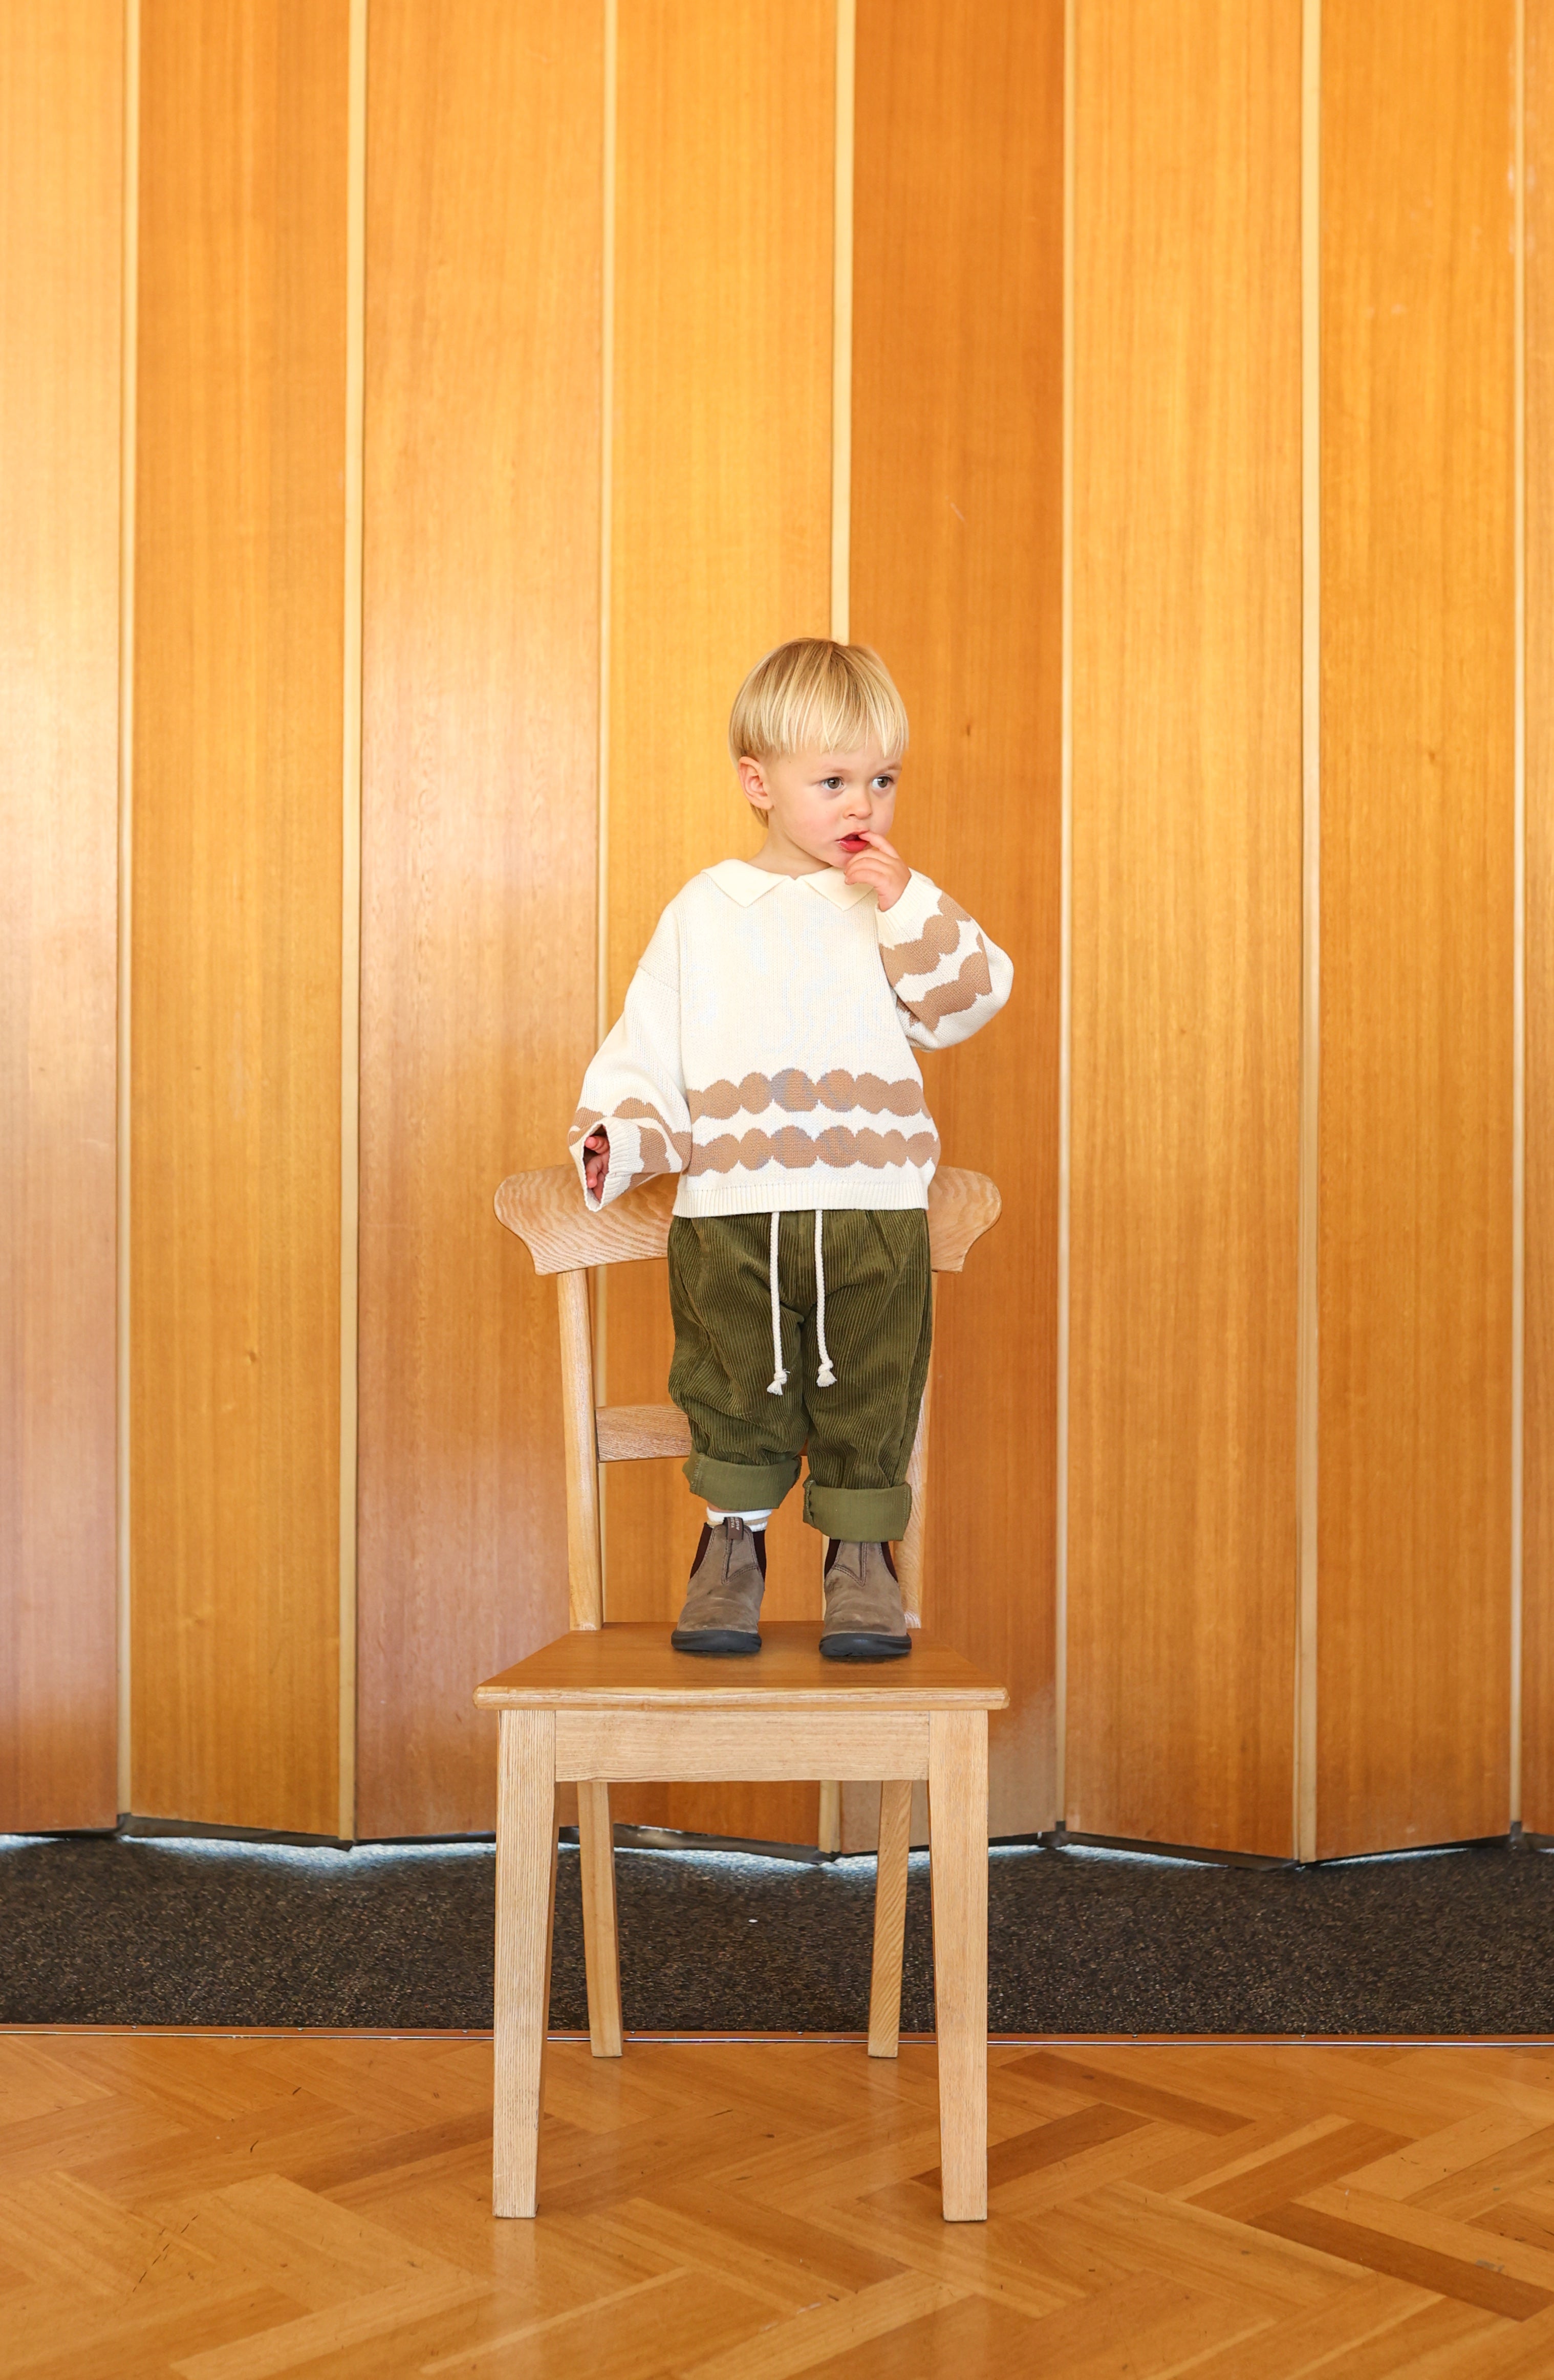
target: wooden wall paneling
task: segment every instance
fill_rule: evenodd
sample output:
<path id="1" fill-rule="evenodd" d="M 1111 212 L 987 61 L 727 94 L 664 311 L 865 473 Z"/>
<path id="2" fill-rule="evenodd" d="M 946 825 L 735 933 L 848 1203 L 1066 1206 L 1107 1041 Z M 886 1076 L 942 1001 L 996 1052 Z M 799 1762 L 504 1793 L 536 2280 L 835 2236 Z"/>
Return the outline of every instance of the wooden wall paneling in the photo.
<path id="1" fill-rule="evenodd" d="M 1284 1855 L 1290 1853 L 1296 1589 L 1296 1301 L 1301 925 L 1300 9 L 1297 0 L 1082 0 L 1077 12 L 1073 843 L 1072 1293 L 1067 1825 L 1074 1830 Z"/>
<path id="2" fill-rule="evenodd" d="M 879 649 L 900 685 L 913 724 L 894 837 L 904 854 L 964 902 L 1014 957 L 1014 993 L 1002 1016 L 967 1045 L 923 1064 L 946 1161 L 989 1172 L 1003 1192 L 1002 1218 L 960 1277 L 940 1283 L 925 1621 L 1010 1686 L 1013 1707 L 991 1730 L 992 1832 L 1030 1831 L 1052 1823 L 1052 1692 L 1061 818 L 1061 637 L 1063 76 L 1063 0 L 975 0 L 950 11 L 929 0 L 860 0 L 857 28 L 851 619 L 855 636 Z M 862 1789 L 845 1790 L 846 1841 L 872 1840 L 876 1815 Z"/>
<path id="3" fill-rule="evenodd" d="M 0 712 L 6 723 L 0 784 L 0 1830 L 112 1826 L 115 1813 L 115 1312 L 116 877 L 123 61 L 122 0 L 5 0 L 0 18 Z"/>
<path id="4" fill-rule="evenodd" d="M 1525 807 L 1526 810 L 1525 1064 L 1526 1178 L 1522 1824 L 1531 1832 L 1554 1836 L 1554 20 L 1548 0 L 1530 0 L 1526 9 L 1524 205 L 1525 486 Z"/>
<path id="5" fill-rule="evenodd" d="M 131 1356 L 133 1796 L 139 1813 L 332 1835 L 337 1825 L 341 767 L 348 27 L 346 0 L 142 0 L 136 582 Z"/>
<path id="6" fill-rule="evenodd" d="M 1502 1833 L 1509 1815 L 1513 828 L 1512 134 L 1514 0 L 1451 0 L 1422 12 L 1399 0 L 1329 0 L 1322 32 L 1322 1011 L 1319 1250 L 1320 1426 L 1317 1827 L 1319 1856 Z"/>
<path id="7" fill-rule="evenodd" d="M 789 636 L 827 633 L 830 613 L 834 29 L 833 0 L 620 0 L 618 38 L 608 873 L 608 1008 L 613 1018 L 662 908 L 692 873 L 732 853 L 748 856 L 760 844 L 725 754 L 727 711 L 745 672 L 762 652 Z M 674 1621 L 702 1517 L 675 1464 L 625 1465 L 605 1475 L 608 1617 Z M 646 1787 L 613 1797 L 619 1815 L 698 1830 L 814 1841 L 816 1787 Z M 662 1399 L 672 1340 L 663 1266 L 619 1268 L 608 1285 L 607 1391 L 613 1403 Z M 774 1619 L 820 1614 L 819 1539 L 800 1524 L 796 1493 L 772 1524 L 767 1609 Z"/>
<path id="8" fill-rule="evenodd" d="M 472 1684 L 567 1626 L 555 1291 L 496 1222 L 490 1200 L 505 1173 L 556 1159 L 594 1041 L 602 13 L 548 0 L 471 0 L 453 11 L 419 0 L 371 0 L 369 69 L 361 1103 L 358 1830 L 368 1837 L 489 1828 L 495 1810 L 495 1727 L 470 1708 Z"/>

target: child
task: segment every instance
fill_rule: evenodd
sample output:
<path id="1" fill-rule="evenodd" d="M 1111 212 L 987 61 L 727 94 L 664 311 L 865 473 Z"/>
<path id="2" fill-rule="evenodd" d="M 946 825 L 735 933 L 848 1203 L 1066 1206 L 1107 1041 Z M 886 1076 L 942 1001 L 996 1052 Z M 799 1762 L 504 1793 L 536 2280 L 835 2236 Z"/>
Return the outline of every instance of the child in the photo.
<path id="1" fill-rule="evenodd" d="M 797 1477 L 807 1439 L 804 1520 L 828 1536 L 821 1653 L 832 1659 L 887 1659 L 911 1650 L 890 1543 L 904 1536 L 911 1506 L 906 1476 L 928 1364 L 932 1323 L 927 1195 L 940 1149 L 912 1048 L 941 1049 L 968 1038 L 999 1011 L 1010 992 L 1012 964 L 949 895 L 907 866 L 888 839 L 908 729 L 903 703 L 882 663 L 866 648 L 799 638 L 757 663 L 733 706 L 729 743 L 743 791 L 768 830 L 757 860 L 725 859 L 694 878 L 665 908 L 627 993 L 624 1013 L 589 1067 L 569 1140 L 591 1209 L 658 1173 L 680 1174 L 667 1251 L 675 1341 L 668 1390 L 690 1423 L 689 1485 L 709 1507 L 673 1645 L 688 1654 L 757 1653 L 768 1520 Z"/>

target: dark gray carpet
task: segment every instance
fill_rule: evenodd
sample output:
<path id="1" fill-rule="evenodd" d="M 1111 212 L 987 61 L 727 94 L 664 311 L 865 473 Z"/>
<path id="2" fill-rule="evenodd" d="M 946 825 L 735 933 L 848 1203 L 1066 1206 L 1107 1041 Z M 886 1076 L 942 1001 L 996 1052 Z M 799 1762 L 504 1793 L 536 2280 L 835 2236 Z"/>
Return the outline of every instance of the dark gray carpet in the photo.
<path id="1" fill-rule="evenodd" d="M 1554 1857 L 1497 1845 L 1301 1869 L 1247 1870 L 1072 1847 L 995 1850 L 990 1869 L 990 2025 L 996 2033 L 1535 2034 L 1554 2031 Z M 490 1846 L 325 1852 L 157 1840 L 0 1838 L 0 2022 L 478 2027 L 490 2025 L 493 1864 Z M 640 2031 L 860 2031 L 866 2024 L 874 1863 L 857 1858 L 819 1867 L 721 1852 L 622 1851 L 617 1860 L 625 2021 Z M 565 2030 L 586 2026 L 577 1853 L 562 1852 L 553 1968 L 552 2022 Z M 927 1858 L 913 1856 L 903 2022 L 908 2032 L 933 2025 Z"/>

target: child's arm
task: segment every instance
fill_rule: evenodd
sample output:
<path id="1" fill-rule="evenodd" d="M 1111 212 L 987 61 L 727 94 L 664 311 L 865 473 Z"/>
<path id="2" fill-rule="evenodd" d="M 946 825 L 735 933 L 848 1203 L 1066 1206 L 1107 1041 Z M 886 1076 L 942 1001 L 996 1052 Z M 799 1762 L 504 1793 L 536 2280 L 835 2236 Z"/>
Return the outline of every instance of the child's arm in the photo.
<path id="1" fill-rule="evenodd" d="M 1008 998 L 1014 975 L 1011 960 L 956 902 L 924 875 L 911 870 L 906 884 L 891 905 L 876 911 L 881 962 L 896 998 L 901 1024 L 908 1040 L 924 1049 L 944 1049 L 967 1038 L 997 1014 Z"/>
<path id="2" fill-rule="evenodd" d="M 679 997 L 677 981 L 663 978 L 678 972 L 673 924 L 666 919 L 653 939 L 627 992 L 624 1013 L 589 1064 L 567 1141 L 590 1209 L 597 1210 L 629 1188 L 655 1175 L 682 1172 L 691 1154 L 691 1127 L 679 1062 Z M 597 1142 L 605 1135 L 602 1168 Z"/>

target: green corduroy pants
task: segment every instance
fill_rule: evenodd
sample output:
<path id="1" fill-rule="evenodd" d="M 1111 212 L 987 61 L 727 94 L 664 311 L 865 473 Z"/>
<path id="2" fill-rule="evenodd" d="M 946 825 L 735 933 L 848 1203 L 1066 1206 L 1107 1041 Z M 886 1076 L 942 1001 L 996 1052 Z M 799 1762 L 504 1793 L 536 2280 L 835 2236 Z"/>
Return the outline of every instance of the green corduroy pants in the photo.
<path id="1" fill-rule="evenodd" d="M 675 1341 L 668 1390 L 688 1420 L 694 1451 L 683 1468 L 695 1494 L 730 1512 L 776 1507 L 794 1485 L 807 1444 L 804 1519 L 830 1537 L 891 1542 L 904 1536 L 912 1505 L 906 1478 L 931 1344 L 932 1288 L 927 1216 L 923 1210 L 827 1209 L 823 1218 L 824 1329 L 835 1382 L 819 1387 L 814 1212 L 785 1212 L 779 1218 L 779 1314 L 785 1386 L 774 1396 L 770 1265 L 771 1217 L 766 1213 L 673 1220 L 667 1245 Z"/>

